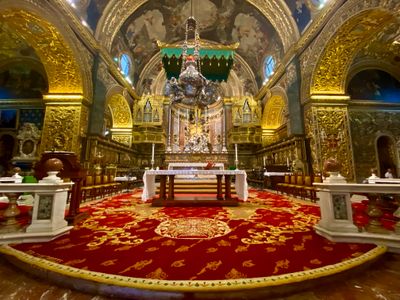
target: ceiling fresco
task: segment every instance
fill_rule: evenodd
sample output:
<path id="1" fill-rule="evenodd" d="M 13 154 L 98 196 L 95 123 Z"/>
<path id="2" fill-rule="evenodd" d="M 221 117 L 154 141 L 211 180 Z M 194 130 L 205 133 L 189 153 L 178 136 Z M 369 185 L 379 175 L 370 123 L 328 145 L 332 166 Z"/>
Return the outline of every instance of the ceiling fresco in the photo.
<path id="1" fill-rule="evenodd" d="M 310 0 L 295 0 L 297 1 L 291 0 L 285 0 L 285 1 L 291 12 L 294 19 L 295 20 L 300 32 L 304 30 L 311 20 L 311 13 L 309 7 L 306 5 L 309 4 Z M 319 1 L 317 0 L 312 1 L 316 4 L 319 2 L 323 2 L 323 0 Z"/>
<path id="2" fill-rule="evenodd" d="M 232 44 L 236 42 L 240 43 L 237 53 L 242 56 L 253 70 L 258 84 L 263 82 L 263 60 L 268 55 L 273 55 L 278 62 L 282 54 L 283 46 L 275 30 L 268 20 L 253 6 L 244 1 L 234 0 L 194 0 L 192 4 L 193 14 L 198 21 L 200 29 L 200 39 L 222 44 Z M 140 72 L 150 59 L 159 51 L 156 40 L 168 43 L 172 43 L 184 40 L 185 28 L 185 22 L 191 11 L 190 1 L 168 0 L 146 2 L 126 20 L 119 33 L 114 39 L 111 54 L 116 57 L 125 51 L 131 52 L 133 57 L 133 81 L 137 82 Z"/>

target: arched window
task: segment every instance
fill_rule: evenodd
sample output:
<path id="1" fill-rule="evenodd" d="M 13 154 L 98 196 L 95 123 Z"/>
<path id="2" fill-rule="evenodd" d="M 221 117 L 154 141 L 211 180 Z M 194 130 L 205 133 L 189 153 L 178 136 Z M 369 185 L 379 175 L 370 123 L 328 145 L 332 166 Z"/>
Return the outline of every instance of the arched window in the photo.
<path id="1" fill-rule="evenodd" d="M 275 68 L 275 58 L 274 60 L 273 56 L 267 56 L 264 61 L 264 75 L 265 79 L 267 79 L 273 75 Z"/>
<path id="2" fill-rule="evenodd" d="M 130 56 L 128 54 L 124 53 L 125 54 L 121 54 L 119 61 L 119 66 L 123 75 L 126 76 L 128 76 L 130 73 L 131 72 L 132 64 Z"/>

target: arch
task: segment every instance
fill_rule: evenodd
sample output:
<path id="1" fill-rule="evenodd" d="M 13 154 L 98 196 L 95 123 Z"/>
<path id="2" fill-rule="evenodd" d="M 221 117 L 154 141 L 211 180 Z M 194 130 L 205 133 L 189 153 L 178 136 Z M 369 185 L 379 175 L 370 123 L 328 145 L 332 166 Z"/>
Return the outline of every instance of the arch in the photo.
<path id="1" fill-rule="evenodd" d="M 112 118 L 112 128 L 132 128 L 133 124 L 130 106 L 126 98 L 120 93 L 122 88 L 120 87 L 113 87 L 107 94 L 106 105 L 110 110 Z"/>
<path id="2" fill-rule="evenodd" d="M 311 94 L 343 94 L 345 89 L 345 80 L 347 72 L 355 56 L 362 47 L 365 46 L 366 42 L 387 24 L 395 21 L 395 17 L 392 12 L 400 12 L 400 4 L 397 0 L 379 1 L 365 1 L 349 0 L 338 9 L 334 17 L 330 19 L 317 39 L 312 47 L 308 48 L 303 54 L 300 62 L 304 66 L 302 74 L 302 101 L 306 101 Z"/>
<path id="3" fill-rule="evenodd" d="M 60 24 L 60 20 L 55 16 L 50 16 L 49 9 L 45 10 L 42 2 L 36 6 L 33 4 L 16 0 L 17 1 L 8 1 L 2 5 L 0 17 L 0 22 L 4 22 L 10 29 L 24 39 L 28 45 L 32 47 L 42 63 L 48 79 L 49 89 L 49 94 L 78 94 L 91 93 L 91 82 L 89 73 L 82 71 L 91 68 L 80 58 L 82 55 L 75 47 L 72 41 L 73 37 L 67 26 L 55 25 Z M 85 78 L 82 77 L 85 73 Z"/>
<path id="4" fill-rule="evenodd" d="M 261 129 L 276 129 L 285 124 L 286 120 L 287 104 L 287 97 L 284 91 L 280 88 L 276 88 L 271 91 L 272 93 L 270 97 L 265 96 L 269 98 L 266 101 L 263 112 L 261 123 Z"/>

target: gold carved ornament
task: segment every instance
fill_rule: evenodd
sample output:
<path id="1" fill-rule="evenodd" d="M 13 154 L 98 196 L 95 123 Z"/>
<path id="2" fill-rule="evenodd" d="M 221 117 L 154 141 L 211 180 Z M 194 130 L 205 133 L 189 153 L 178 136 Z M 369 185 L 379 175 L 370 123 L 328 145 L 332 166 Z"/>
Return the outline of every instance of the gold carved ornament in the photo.
<path id="1" fill-rule="evenodd" d="M 285 101 L 282 97 L 278 95 L 275 95 L 268 99 L 264 109 L 261 125 L 262 129 L 275 129 L 283 125 L 284 120 L 285 108 L 286 106 Z"/>
<path id="2" fill-rule="evenodd" d="M 52 150 L 59 151 L 72 151 L 78 154 L 80 145 L 79 139 L 81 115 L 81 107 L 71 106 L 47 106 L 46 109 L 42 138 L 41 151 L 48 151 Z"/>
<path id="3" fill-rule="evenodd" d="M 132 128 L 133 125 L 131 113 L 131 110 L 127 101 L 123 95 L 119 94 L 114 94 L 108 101 L 108 105 L 110 109 L 112 116 L 113 124 L 113 128 Z"/>
<path id="4" fill-rule="evenodd" d="M 311 85 L 311 94 L 343 94 L 345 91 L 345 82 L 348 70 L 356 54 L 363 48 L 370 38 L 377 34 L 387 22 L 392 21 L 393 17 L 386 12 L 375 10 L 370 10 L 355 17 L 341 27 L 335 35 L 327 45 L 315 69 Z"/>
<path id="5" fill-rule="evenodd" d="M 131 145 L 132 135 L 127 135 L 113 134 L 111 139 L 119 143 L 129 146 Z"/>
<path id="6" fill-rule="evenodd" d="M 333 157 L 339 160 L 341 164 L 341 174 L 348 179 L 352 179 L 354 175 L 353 168 L 352 148 L 349 133 L 349 124 L 347 112 L 347 108 L 322 107 L 312 108 L 312 118 L 313 122 L 306 125 L 307 131 L 312 130 L 314 141 L 310 142 L 313 158 L 317 160 L 319 165 L 313 165 L 314 170 L 321 171 L 324 161 L 330 157 Z"/>
<path id="7" fill-rule="evenodd" d="M 10 28 L 18 33 L 27 43 L 33 47 L 36 53 L 42 62 L 46 71 L 49 83 L 49 92 L 54 94 L 63 93 L 81 94 L 83 89 L 82 86 L 82 78 L 73 52 L 56 27 L 30 12 L 19 10 L 4 10 L 0 16 L 0 22 L 5 22 Z"/>

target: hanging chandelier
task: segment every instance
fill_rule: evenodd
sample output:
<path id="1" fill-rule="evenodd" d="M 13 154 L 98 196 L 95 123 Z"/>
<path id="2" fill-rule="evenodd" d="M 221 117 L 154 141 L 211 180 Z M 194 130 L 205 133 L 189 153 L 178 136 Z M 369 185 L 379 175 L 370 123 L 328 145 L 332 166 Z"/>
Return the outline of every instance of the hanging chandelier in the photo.
<path id="1" fill-rule="evenodd" d="M 185 39 L 182 47 L 181 64 L 180 74 L 178 78 L 171 76 L 166 83 L 165 95 L 170 97 L 170 103 L 173 104 L 181 103 L 186 105 L 204 108 L 220 100 L 221 98 L 220 86 L 218 80 L 214 81 L 208 79 L 201 73 L 200 42 L 197 23 L 193 15 L 186 20 Z M 194 41 L 191 46 L 188 42 L 192 35 Z M 179 62 L 174 55 L 176 65 Z M 233 57 L 229 68 L 231 67 L 233 61 Z M 167 64 L 168 66 L 171 62 L 169 60 Z M 168 60 L 168 56 L 165 56 Z"/>

